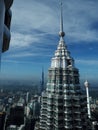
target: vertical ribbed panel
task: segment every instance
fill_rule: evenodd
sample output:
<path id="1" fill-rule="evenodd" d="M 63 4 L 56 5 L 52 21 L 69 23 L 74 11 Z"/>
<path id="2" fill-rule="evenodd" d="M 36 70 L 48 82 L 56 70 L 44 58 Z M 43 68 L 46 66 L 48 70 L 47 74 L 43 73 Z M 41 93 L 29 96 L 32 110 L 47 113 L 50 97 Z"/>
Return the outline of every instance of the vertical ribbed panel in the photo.
<path id="1" fill-rule="evenodd" d="M 63 26 L 62 7 L 62 2 L 61 5 L 61 13 L 60 34 L 59 32 L 60 40 L 57 49 L 52 59 L 51 60 L 51 66 L 48 72 L 48 79 L 46 91 L 42 93 L 41 111 L 40 118 L 40 130 L 88 130 L 88 128 L 87 121 L 88 123 L 87 116 L 87 103 L 85 99 L 85 96 L 82 95 L 80 87 L 79 77 L 79 73 L 77 68 L 75 67 L 73 58 L 71 56 L 64 41 L 64 38 L 65 34 L 63 31 Z"/>

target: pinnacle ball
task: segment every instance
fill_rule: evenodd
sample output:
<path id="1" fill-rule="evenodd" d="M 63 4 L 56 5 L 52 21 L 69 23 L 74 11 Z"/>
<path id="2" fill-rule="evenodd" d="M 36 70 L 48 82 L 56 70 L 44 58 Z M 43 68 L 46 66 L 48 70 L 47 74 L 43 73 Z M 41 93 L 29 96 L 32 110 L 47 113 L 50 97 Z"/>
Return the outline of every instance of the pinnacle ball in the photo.
<path id="1" fill-rule="evenodd" d="M 65 35 L 65 33 L 63 32 L 59 32 L 59 36 L 62 37 L 66 36 Z"/>

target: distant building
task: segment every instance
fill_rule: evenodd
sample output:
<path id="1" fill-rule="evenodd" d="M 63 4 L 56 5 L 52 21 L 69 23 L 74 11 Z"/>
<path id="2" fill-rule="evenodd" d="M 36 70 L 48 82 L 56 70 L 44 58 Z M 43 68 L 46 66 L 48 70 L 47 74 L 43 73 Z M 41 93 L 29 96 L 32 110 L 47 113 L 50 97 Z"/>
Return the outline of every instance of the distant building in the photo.
<path id="1" fill-rule="evenodd" d="M 6 124 L 6 128 L 10 126 L 11 125 L 13 125 L 19 127 L 24 124 L 24 107 L 22 106 L 15 106 L 10 108 L 10 113 L 7 118 Z"/>
<path id="2" fill-rule="evenodd" d="M 18 130 L 18 127 L 15 125 L 12 125 L 8 126 L 6 130 Z"/>
<path id="3" fill-rule="evenodd" d="M 75 67 L 74 60 L 70 55 L 70 53 L 68 50 L 64 40 L 65 33 L 63 31 L 63 23 L 62 6 L 62 2 L 61 4 L 61 8 L 60 27 L 60 34 L 59 32 L 60 40 L 57 49 L 55 52 L 54 56 L 52 59 L 51 66 L 48 72 L 48 81 L 46 91 L 42 93 L 41 108 L 40 116 L 40 120 L 39 125 L 37 124 L 35 129 L 42 130 L 90 130 L 91 128 L 89 124 L 88 125 L 89 121 L 87 111 L 87 103 L 86 96 L 83 95 L 81 91 L 79 80 L 79 72 L 77 68 Z"/>
<path id="4" fill-rule="evenodd" d="M 26 95 L 26 104 L 28 104 L 31 98 L 31 96 L 29 92 L 27 92 Z"/>
<path id="5" fill-rule="evenodd" d="M 25 123 L 26 121 L 25 126 L 25 130 L 34 130 L 36 121 L 40 120 L 39 119 L 40 111 L 40 107 L 39 96 L 37 95 L 35 95 L 30 102 L 31 103 L 27 103 L 29 104 L 27 105 L 25 110 L 26 116 L 26 120 Z"/>
<path id="6" fill-rule="evenodd" d="M 93 129 L 91 130 L 98 130 L 98 122 L 97 121 L 93 121 L 92 124 L 93 128 L 92 126 Z"/>
<path id="7" fill-rule="evenodd" d="M 11 125 L 5 130 L 25 130 L 25 127 L 26 126 L 22 125 L 19 127 L 15 125 Z"/>
<path id="8" fill-rule="evenodd" d="M 41 87 L 41 94 L 43 92 L 45 88 L 44 87 L 44 70 L 42 68 L 42 74 Z"/>
<path id="9" fill-rule="evenodd" d="M 32 119 L 27 119 L 25 125 L 25 130 L 34 130 L 36 121 L 36 119 L 30 118 Z"/>
<path id="10" fill-rule="evenodd" d="M 30 107 L 30 111 L 32 118 L 37 119 L 39 118 L 40 112 L 40 102 L 38 100 L 38 96 L 36 94 L 33 99 L 32 101 L 31 99 Z"/>
<path id="11" fill-rule="evenodd" d="M 4 112 L 0 112 L 0 130 L 4 130 L 5 121 L 6 113 Z"/>

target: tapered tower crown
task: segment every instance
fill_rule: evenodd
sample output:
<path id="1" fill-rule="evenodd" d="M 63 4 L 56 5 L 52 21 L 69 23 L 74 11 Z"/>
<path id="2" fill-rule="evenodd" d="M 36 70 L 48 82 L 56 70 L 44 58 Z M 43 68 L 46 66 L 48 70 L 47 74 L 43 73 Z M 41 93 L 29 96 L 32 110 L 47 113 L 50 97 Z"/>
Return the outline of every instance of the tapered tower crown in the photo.
<path id="1" fill-rule="evenodd" d="M 85 98 L 87 97 L 82 96 L 79 80 L 79 73 L 77 68 L 75 68 L 74 63 L 74 59 L 70 56 L 70 52 L 68 51 L 67 47 L 63 38 L 65 35 L 65 33 L 63 31 L 63 24 L 62 5 L 62 1 L 61 3 L 61 8 L 60 27 L 60 33 L 59 31 L 60 40 L 56 51 L 52 59 L 51 66 L 49 69 L 48 74 L 48 80 L 46 89 L 42 94 L 42 98 L 40 116 L 40 130 L 86 130 L 84 129 L 88 130 L 87 125 L 87 121 L 86 123 L 87 117 L 87 105 L 85 101 Z"/>

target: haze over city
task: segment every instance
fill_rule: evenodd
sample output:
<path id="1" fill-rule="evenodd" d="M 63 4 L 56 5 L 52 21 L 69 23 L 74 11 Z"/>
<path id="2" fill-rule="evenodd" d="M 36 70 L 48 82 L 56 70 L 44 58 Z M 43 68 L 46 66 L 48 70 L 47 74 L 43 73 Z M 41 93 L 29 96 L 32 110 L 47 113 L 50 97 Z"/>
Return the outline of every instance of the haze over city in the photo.
<path id="1" fill-rule="evenodd" d="M 40 82 L 41 74 L 41 70 L 44 66 L 45 74 L 46 79 L 47 77 L 48 68 L 50 67 L 51 59 L 58 44 L 59 38 L 58 34 L 59 32 L 59 0 L 42 0 L 44 1 L 36 0 L 29 0 L 29 2 L 26 0 L 16 0 L 18 1 L 14 1 L 12 8 L 13 14 L 12 13 L 11 34 L 11 41 L 9 50 L 3 54 L 2 53 L 1 66 L 1 79 L 5 79 L 16 80 L 14 79 L 22 80 L 20 79 L 26 80 L 26 79 L 34 81 L 35 79 Z M 64 30 L 66 34 L 65 37 L 66 44 L 71 53 L 71 54 L 75 60 L 75 64 L 78 69 L 79 69 L 80 75 L 80 80 L 82 81 L 89 80 L 89 81 L 93 86 L 93 82 L 97 87 L 98 83 L 98 79 L 97 81 L 98 75 L 98 20 L 98 9 L 97 4 L 98 6 L 98 2 L 97 0 L 91 1 L 93 0 L 66 0 L 63 4 Z"/>

